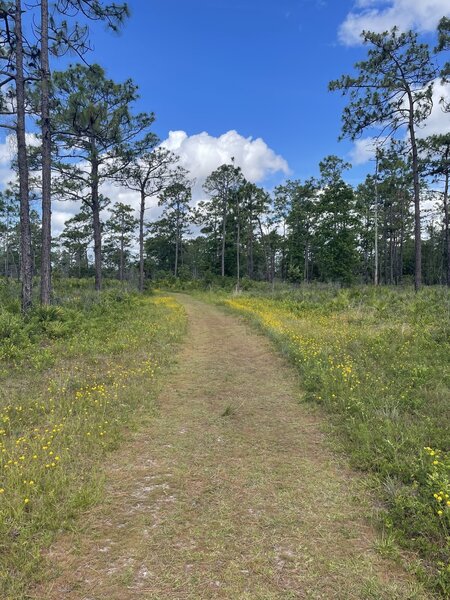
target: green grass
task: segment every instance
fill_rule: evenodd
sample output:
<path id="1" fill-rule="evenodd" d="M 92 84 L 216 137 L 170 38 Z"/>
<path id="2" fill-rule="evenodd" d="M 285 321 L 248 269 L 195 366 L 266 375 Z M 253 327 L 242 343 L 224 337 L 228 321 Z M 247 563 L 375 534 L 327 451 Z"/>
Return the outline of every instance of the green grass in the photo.
<path id="1" fill-rule="evenodd" d="M 102 498 L 101 465 L 105 455 L 125 441 L 128 430 L 153 412 L 160 376 L 170 365 L 175 345 L 183 335 L 186 319 L 182 307 L 167 296 L 141 297 L 114 289 L 97 296 L 79 287 L 65 292 L 66 298 L 63 305 L 37 309 L 24 319 L 18 312 L 13 294 L 1 293 L 0 319 L 0 597 L 6 600 L 25 598 L 27 587 L 41 575 L 43 550 L 47 548 L 57 532 L 74 526 L 76 517 Z"/>
<path id="2" fill-rule="evenodd" d="M 415 294 L 407 289 L 307 287 L 292 291 L 267 292 L 255 291 L 233 296 L 220 292 L 202 296 L 244 315 L 272 337 L 299 370 L 305 400 L 320 404 L 330 413 L 332 428 L 340 445 L 351 458 L 353 465 L 368 473 L 383 504 L 378 516 L 385 534 L 379 551 L 392 552 L 394 539 L 417 555 L 416 567 L 428 584 L 445 595 L 450 593 L 450 564 L 449 545 L 450 523 L 450 292 L 441 288 L 429 288 Z"/>

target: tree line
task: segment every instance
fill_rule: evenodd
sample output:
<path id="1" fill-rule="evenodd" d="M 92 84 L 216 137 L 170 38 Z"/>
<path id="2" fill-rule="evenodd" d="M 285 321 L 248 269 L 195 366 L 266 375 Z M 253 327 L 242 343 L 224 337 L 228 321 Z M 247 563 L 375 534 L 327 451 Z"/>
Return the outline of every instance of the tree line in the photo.
<path id="1" fill-rule="evenodd" d="M 20 278 L 22 309 L 27 312 L 33 301 L 33 283 L 39 274 L 40 302 L 45 305 L 52 301 L 52 272 L 68 276 L 94 276 L 96 289 L 100 291 L 105 273 L 125 280 L 135 271 L 139 287 L 143 291 L 146 277 L 235 277 L 239 286 L 243 277 L 264 280 L 364 282 L 399 284 L 412 278 L 418 290 L 422 284 L 450 284 L 449 183 L 450 133 L 424 137 L 418 133 L 433 109 L 433 85 L 450 77 L 450 64 L 444 60 L 450 46 L 450 20 L 444 16 L 440 22 L 435 49 L 419 41 L 416 32 L 361 33 L 368 57 L 355 65 L 355 74 L 330 82 L 330 90 L 339 90 L 350 99 L 343 112 L 343 135 L 354 139 L 376 130 L 374 170 L 357 188 L 345 183 L 344 174 L 351 166 L 336 155 L 321 160 L 319 178 L 287 181 L 270 192 L 248 181 L 233 160 L 212 172 L 202 186 L 207 199 L 192 205 L 193 177 L 180 166 L 178 157 L 162 146 L 152 130 L 155 114 L 135 112 L 138 89 L 131 79 L 120 84 L 108 78 L 102 66 L 89 63 L 91 24 L 98 20 L 115 33 L 129 16 L 128 5 L 94 0 L 42 0 L 22 7 L 22 0 L 0 1 L 0 77 L 1 126 L 15 142 L 14 180 L 0 195 L 1 271 L 5 277 Z M 52 207 L 56 200 L 77 201 L 81 211 L 68 221 L 58 239 L 51 240 Z M 138 214 L 128 205 L 102 195 L 106 183 L 125 187 L 139 196 Z M 161 216 L 150 223 L 146 219 L 149 200 L 156 198 L 161 208 Z M 70 53 L 80 61 L 60 71 L 52 67 Z M 450 108 L 442 98 L 441 109 L 449 113 Z"/>

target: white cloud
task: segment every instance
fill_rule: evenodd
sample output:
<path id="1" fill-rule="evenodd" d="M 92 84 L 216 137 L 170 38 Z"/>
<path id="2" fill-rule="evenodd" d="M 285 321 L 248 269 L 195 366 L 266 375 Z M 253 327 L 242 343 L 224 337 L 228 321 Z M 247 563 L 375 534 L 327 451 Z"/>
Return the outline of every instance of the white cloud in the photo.
<path id="1" fill-rule="evenodd" d="M 11 167 L 11 163 L 16 158 L 17 150 L 16 135 L 9 133 L 0 144 L 0 186 L 7 186 L 9 182 L 14 181 L 16 176 Z M 38 137 L 32 133 L 26 133 L 26 141 L 29 146 L 36 146 L 40 143 Z"/>
<path id="2" fill-rule="evenodd" d="M 241 168 L 246 178 L 255 183 L 261 182 L 268 176 L 276 172 L 289 173 L 289 168 L 285 159 L 278 155 L 260 138 L 254 139 L 250 137 L 246 138 L 232 130 L 218 137 L 212 136 L 205 132 L 195 135 L 189 136 L 183 131 L 170 131 L 168 139 L 161 144 L 171 150 L 179 156 L 181 165 L 189 171 L 192 175 L 200 180 L 204 180 L 210 173 L 224 163 L 230 163 L 233 156 L 235 160 L 235 164 Z"/>
<path id="3" fill-rule="evenodd" d="M 376 139 L 371 137 L 356 140 L 354 144 L 353 148 L 349 154 L 349 159 L 351 163 L 355 166 L 365 164 L 371 160 L 375 157 L 376 147 Z"/>
<path id="4" fill-rule="evenodd" d="M 339 40 L 346 45 L 357 45 L 361 43 L 360 35 L 363 30 L 378 32 L 389 30 L 396 25 L 402 30 L 415 29 L 424 32 L 434 31 L 440 19 L 449 13 L 449 0 L 357 0 L 353 8 L 339 28 Z"/>
<path id="5" fill-rule="evenodd" d="M 260 138 L 245 138 L 235 131 L 230 131 L 218 137 L 212 136 L 205 132 L 190 136 L 185 131 L 170 131 L 167 139 L 162 142 L 163 146 L 172 151 L 180 157 L 180 164 L 189 171 L 190 177 L 195 179 L 195 185 L 193 191 L 193 202 L 205 197 L 202 186 L 207 176 L 214 170 L 224 163 L 230 163 L 233 156 L 236 165 L 241 167 L 246 178 L 255 183 L 261 183 L 269 176 L 276 173 L 289 174 L 288 164 L 284 158 L 277 154 Z M 109 183 L 102 186 L 101 193 L 111 199 L 112 203 L 121 202 L 131 205 L 134 209 L 137 217 L 140 203 L 139 194 L 122 187 Z M 63 229 L 65 221 L 73 216 L 79 209 L 76 202 L 54 202 L 53 213 L 53 235 L 58 236 Z M 158 206 L 158 198 L 150 198 L 147 202 L 146 220 L 150 221 L 158 218 L 161 210 Z"/>
<path id="6" fill-rule="evenodd" d="M 241 167 L 246 178 L 256 183 L 261 183 L 267 177 L 276 173 L 289 174 L 289 168 L 285 159 L 278 155 L 260 138 L 246 138 L 234 131 L 230 131 L 218 137 L 212 136 L 205 132 L 190 137 L 183 131 L 171 131 L 162 145 L 180 156 L 180 164 L 189 171 L 191 177 L 195 179 L 195 186 L 193 190 L 194 203 L 205 196 L 202 187 L 207 176 L 222 164 L 227 163 L 234 157 L 236 165 Z M 0 186 L 4 187 L 11 181 L 15 181 L 15 175 L 11 168 L 11 162 L 16 154 L 15 136 L 9 133 L 0 144 Z M 80 203 L 69 200 L 65 201 L 54 199 L 52 207 L 52 234 L 55 238 L 62 232 L 66 221 L 74 216 L 80 210 Z M 101 193 L 110 199 L 113 205 L 118 202 L 129 204 L 134 208 L 136 217 L 138 216 L 140 199 L 139 194 L 108 182 L 101 187 Z M 147 202 L 146 221 L 156 220 L 161 212 L 157 198 L 149 198 Z M 27 142 L 31 145 L 38 145 L 38 138 L 30 132 L 27 136 Z"/>
<path id="7" fill-rule="evenodd" d="M 425 125 L 418 130 L 418 137 L 423 138 L 432 135 L 450 133 L 450 115 L 448 112 L 444 112 L 441 100 L 443 97 L 448 104 L 450 101 L 450 84 L 444 84 L 438 79 L 434 81 L 433 92 L 433 108 L 430 115 L 424 124 Z"/>
<path id="8" fill-rule="evenodd" d="M 435 79 L 433 86 L 433 107 L 430 115 L 424 123 L 416 130 L 418 138 L 423 138 L 434 135 L 450 133 L 450 113 L 444 112 L 441 100 L 443 97 L 447 103 L 450 103 L 450 84 L 443 84 L 440 79 Z M 375 137 L 367 137 L 356 140 L 352 149 L 349 154 L 349 160 L 355 165 L 360 165 L 365 164 L 375 157 L 376 140 Z M 405 139 L 407 139 L 407 135 L 405 131 Z"/>

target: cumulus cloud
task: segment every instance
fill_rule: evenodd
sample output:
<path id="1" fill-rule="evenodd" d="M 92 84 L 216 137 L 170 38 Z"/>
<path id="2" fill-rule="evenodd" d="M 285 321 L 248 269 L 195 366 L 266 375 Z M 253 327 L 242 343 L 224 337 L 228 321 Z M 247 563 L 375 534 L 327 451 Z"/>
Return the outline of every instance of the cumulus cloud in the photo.
<path id="1" fill-rule="evenodd" d="M 17 152 L 16 136 L 12 134 L 8 134 L 0 144 L 0 186 L 6 186 L 11 181 L 15 180 L 15 175 L 11 168 L 11 162 L 15 159 Z M 37 146 L 39 143 L 38 137 L 32 133 L 28 133 L 26 136 L 26 141 L 29 146 Z"/>
<path id="2" fill-rule="evenodd" d="M 207 176 L 222 164 L 231 162 L 233 156 L 236 165 L 241 167 L 246 178 L 255 183 L 261 183 L 268 177 L 276 173 L 289 174 L 288 164 L 284 158 L 278 155 L 260 138 L 245 138 L 235 131 L 230 131 L 218 137 L 212 136 L 205 132 L 190 136 L 185 131 L 171 131 L 167 139 L 163 141 L 162 145 L 179 156 L 181 166 L 188 170 L 191 178 L 194 178 L 193 199 L 195 203 L 204 196 L 202 186 Z M 102 186 L 101 193 L 110 199 L 112 203 L 121 202 L 131 205 L 134 209 L 137 217 L 140 202 L 139 194 L 108 182 Z M 79 209 L 75 202 L 55 202 L 53 210 L 53 232 L 55 236 L 60 234 L 64 226 L 65 221 L 73 216 Z M 157 198 L 149 198 L 147 202 L 146 220 L 150 221 L 159 217 L 161 211 Z"/>
<path id="3" fill-rule="evenodd" d="M 369 137 L 360 139 L 355 142 L 352 150 L 350 151 L 349 156 L 350 162 L 355 166 L 365 164 L 371 160 L 375 157 L 377 140 L 373 137 Z"/>
<path id="4" fill-rule="evenodd" d="M 434 31 L 440 19 L 449 13 L 449 0 L 357 0 L 353 8 L 339 28 L 339 40 L 346 45 L 357 45 L 361 43 L 360 35 L 363 30 L 378 32 L 389 30 L 396 25 L 402 30 L 415 29 L 424 32 Z"/>
<path id="5" fill-rule="evenodd" d="M 433 91 L 433 108 L 431 114 L 423 125 L 418 131 L 418 137 L 423 138 L 432 135 L 450 133 L 450 115 L 448 112 L 444 112 L 441 100 L 444 99 L 446 103 L 450 103 L 450 84 L 443 84 L 440 79 L 434 80 Z"/>
<path id="6" fill-rule="evenodd" d="M 192 173 L 194 177 L 203 180 L 214 170 L 224 163 L 230 163 L 234 156 L 236 166 L 241 167 L 245 177 L 255 183 L 261 182 L 268 176 L 277 172 L 288 174 L 289 168 L 285 159 L 278 155 L 260 138 L 254 139 L 250 137 L 246 138 L 232 130 L 218 137 L 212 136 L 205 132 L 190 136 L 185 131 L 171 131 L 168 138 L 161 144 L 178 155 L 182 166 Z"/>
<path id="7" fill-rule="evenodd" d="M 205 132 L 190 136 L 184 131 L 171 131 L 168 137 L 162 144 L 180 157 L 180 164 L 189 171 L 191 177 L 195 179 L 193 194 L 194 202 L 204 196 L 202 186 L 207 176 L 222 164 L 231 162 L 233 156 L 236 165 L 241 167 L 246 178 L 255 183 L 261 183 L 268 177 L 276 173 L 289 174 L 289 168 L 285 159 L 276 153 L 260 138 L 245 138 L 234 130 L 217 137 L 212 136 Z M 16 178 L 11 168 L 11 163 L 16 153 L 15 137 L 9 134 L 0 144 L 0 186 L 3 187 Z M 62 232 L 65 222 L 76 214 L 80 208 L 80 204 L 73 201 L 53 200 L 52 225 L 53 235 L 57 236 Z M 114 203 L 119 202 L 131 205 L 135 210 L 137 217 L 139 206 L 139 194 L 108 182 L 102 186 L 101 193 Z M 157 198 L 150 198 L 147 203 L 148 207 L 146 218 L 149 221 L 159 217 L 160 211 Z M 32 145 L 36 145 L 39 139 L 33 134 L 28 134 L 27 142 Z"/>
<path id="8" fill-rule="evenodd" d="M 286 175 L 290 173 L 287 161 L 281 156 L 277 154 L 260 138 L 244 137 L 234 129 L 216 137 L 204 132 L 190 136 L 185 131 L 170 131 L 168 138 L 161 144 L 179 156 L 181 166 L 188 170 L 195 181 L 192 191 L 193 204 L 197 204 L 201 200 L 205 199 L 203 184 L 212 171 L 224 164 L 230 164 L 233 157 L 235 165 L 240 167 L 245 177 L 251 182 L 261 184 L 267 178 L 276 173 Z"/>

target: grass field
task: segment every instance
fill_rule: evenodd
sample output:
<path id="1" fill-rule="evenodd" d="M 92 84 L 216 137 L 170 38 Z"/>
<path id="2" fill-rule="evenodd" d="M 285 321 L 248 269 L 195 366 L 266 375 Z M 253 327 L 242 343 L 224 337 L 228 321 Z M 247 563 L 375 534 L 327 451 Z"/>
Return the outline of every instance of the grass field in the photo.
<path id="1" fill-rule="evenodd" d="M 450 515 L 450 293 L 444 289 L 424 289 L 419 295 L 406 290 L 359 288 L 341 289 L 313 287 L 272 293 L 248 292 L 232 296 L 223 292 L 201 295 L 247 317 L 273 338 L 299 370 L 305 400 L 320 404 L 332 415 L 331 426 L 335 434 L 333 438 L 350 457 L 354 465 L 370 474 L 369 480 L 382 502 L 376 518 L 383 529 L 382 552 L 393 553 L 398 542 L 419 557 L 414 567 L 430 585 L 445 595 L 450 593 L 450 557 L 449 553 Z"/>
<path id="2" fill-rule="evenodd" d="M 185 312 L 173 299 L 163 296 L 137 297 L 115 288 L 98 296 L 75 284 L 73 289 L 65 289 L 62 305 L 36 309 L 25 319 L 18 313 L 17 303 L 11 290 L 3 290 L 0 314 L 0 580 L 1 599 L 15 600 L 24 597 L 27 585 L 39 578 L 42 563 L 41 554 L 57 533 L 74 525 L 76 517 L 102 497 L 102 480 L 98 472 L 105 454 L 126 440 L 128 430 L 153 411 L 160 373 L 170 367 L 170 358 L 185 329 Z"/>
<path id="3" fill-rule="evenodd" d="M 374 506 L 374 519 L 379 528 L 378 553 L 395 560 L 400 546 L 407 549 L 411 568 L 431 590 L 446 597 L 450 592 L 449 534 L 450 530 L 450 294 L 446 289 L 428 288 L 417 294 L 405 289 L 309 287 L 294 290 L 286 287 L 271 291 L 263 286 L 235 295 L 226 290 L 191 293 L 246 318 L 271 338 L 298 370 L 302 401 L 319 406 L 319 419 L 329 434 L 328 439 L 366 475 L 360 507 Z M 146 422 L 164 431 L 173 429 L 171 423 L 154 422 L 156 396 L 173 362 L 173 351 L 185 333 L 187 318 L 184 308 L 169 295 L 137 296 L 113 284 L 100 296 L 90 291 L 91 282 L 71 281 L 56 287 L 56 304 L 48 308 L 37 307 L 25 318 L 20 315 L 15 285 L 0 285 L 0 581 L 1 599 L 27 599 L 27 587 L 44 577 L 45 551 L 61 532 L 77 528 L 77 517 L 96 513 L 87 509 L 104 501 L 102 469 L 109 451 L 127 448 L 129 436 L 139 423 Z M 228 375 L 217 379 L 217 364 L 209 371 L 187 366 L 194 390 L 200 381 L 208 391 L 204 399 L 196 398 L 208 423 L 217 416 L 210 414 L 209 394 L 217 401 L 245 392 L 231 387 L 238 369 L 234 362 Z M 200 350 L 198 365 L 213 353 L 220 365 L 226 357 L 231 323 L 223 321 L 224 343 L 214 338 L 214 348 Z M 190 309 L 201 340 L 210 325 L 199 303 Z M 332 485 L 322 486 L 316 501 L 321 507 L 332 506 Z M 172 409 L 188 422 L 193 405 L 183 402 Z M 182 376 L 171 403 L 183 394 L 182 383 L 189 399 L 194 393 Z M 262 383 L 249 377 L 247 393 L 249 397 Z M 218 419 L 222 424 L 232 404 L 225 403 Z M 291 458 L 291 473 L 296 472 L 298 449 Z M 191 460 L 187 460 L 185 476 L 189 482 Z M 207 529 L 208 541 L 220 532 Z M 198 451 L 198 436 L 193 435 L 193 450 Z M 220 382 L 220 389 L 211 391 L 212 381 Z M 130 470 L 116 476 L 127 480 Z M 284 423 L 278 406 L 278 425 Z M 240 339 L 232 339 L 235 353 Z M 211 324 L 221 320 L 211 313 Z M 163 454 L 168 450 L 163 443 L 159 451 Z M 150 454 L 158 451 L 150 442 Z M 245 335 L 238 327 L 233 334 Z M 186 355 L 193 361 L 192 349 Z M 244 441 L 239 438 L 238 451 Z"/>

